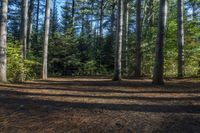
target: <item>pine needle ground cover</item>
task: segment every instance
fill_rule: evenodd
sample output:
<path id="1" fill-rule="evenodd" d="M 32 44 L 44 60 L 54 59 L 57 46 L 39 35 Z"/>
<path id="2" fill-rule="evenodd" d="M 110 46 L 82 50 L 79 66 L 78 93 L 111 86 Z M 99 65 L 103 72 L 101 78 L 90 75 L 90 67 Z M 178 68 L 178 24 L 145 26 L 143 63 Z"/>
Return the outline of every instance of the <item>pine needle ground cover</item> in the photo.
<path id="1" fill-rule="evenodd" d="M 65 132 L 76 133 L 113 133 L 163 133 L 200 133 L 200 81 L 191 79 L 177 80 L 168 80 L 164 86 L 154 86 L 151 84 L 151 80 L 125 80 L 118 82 L 113 82 L 109 79 L 63 78 L 51 78 L 47 80 L 26 82 L 22 84 L 0 84 L 0 132 L 5 133 L 25 133 L 29 132 L 44 133 L 61 133 Z"/>

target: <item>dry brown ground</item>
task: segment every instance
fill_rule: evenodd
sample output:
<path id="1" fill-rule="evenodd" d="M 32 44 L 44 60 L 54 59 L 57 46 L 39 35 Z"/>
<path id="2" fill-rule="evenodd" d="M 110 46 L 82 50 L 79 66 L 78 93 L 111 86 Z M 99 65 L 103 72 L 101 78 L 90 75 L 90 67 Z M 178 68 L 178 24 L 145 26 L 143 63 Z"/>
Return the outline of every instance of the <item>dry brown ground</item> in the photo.
<path id="1" fill-rule="evenodd" d="M 175 80 L 167 81 L 166 86 L 152 86 L 150 80 L 126 80 L 119 82 L 113 82 L 108 79 L 84 79 L 78 78 L 74 79 L 70 78 L 62 79 L 53 79 L 53 78 L 46 81 L 37 81 L 27 82 L 23 84 L 0 84 L 0 132 L 5 133 L 62 133 L 66 132 L 73 133 L 151 133 L 200 133 L 200 81 L 187 79 L 188 80 Z"/>

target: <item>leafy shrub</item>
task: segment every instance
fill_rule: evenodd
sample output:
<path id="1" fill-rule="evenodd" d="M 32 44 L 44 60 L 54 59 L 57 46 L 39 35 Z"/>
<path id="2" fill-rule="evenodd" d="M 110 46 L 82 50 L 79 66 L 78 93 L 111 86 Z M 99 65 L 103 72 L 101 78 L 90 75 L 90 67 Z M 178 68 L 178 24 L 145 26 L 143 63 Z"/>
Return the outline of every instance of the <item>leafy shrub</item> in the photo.
<path id="1" fill-rule="evenodd" d="M 30 80 L 35 78 L 39 76 L 39 71 L 41 67 L 41 65 L 39 63 L 32 59 L 26 60 L 25 61 L 21 55 L 21 50 L 20 46 L 15 44 L 10 43 L 8 44 L 7 55 L 7 68 L 8 80 L 12 82 L 21 82 L 25 80 Z"/>

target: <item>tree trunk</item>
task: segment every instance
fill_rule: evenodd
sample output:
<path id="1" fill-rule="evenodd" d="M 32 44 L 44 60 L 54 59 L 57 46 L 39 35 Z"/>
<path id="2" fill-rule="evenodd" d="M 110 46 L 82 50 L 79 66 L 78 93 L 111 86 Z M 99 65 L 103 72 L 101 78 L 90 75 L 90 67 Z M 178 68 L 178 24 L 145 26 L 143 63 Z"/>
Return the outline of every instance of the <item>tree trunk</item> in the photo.
<path id="1" fill-rule="evenodd" d="M 72 0 L 72 26 L 74 26 L 75 23 L 75 0 Z M 74 28 L 74 27 L 73 28 Z"/>
<path id="2" fill-rule="evenodd" d="M 27 30 L 28 26 L 27 28 L 28 22 L 28 0 L 23 0 L 22 3 L 23 8 L 22 9 L 22 25 L 21 29 L 22 27 L 22 32 L 21 39 L 23 47 L 22 54 L 24 59 L 26 59 L 27 49 Z"/>
<path id="3" fill-rule="evenodd" d="M 130 15 L 129 10 L 129 0 L 128 0 L 127 4 L 126 8 L 127 6 L 126 20 L 126 39 L 125 40 L 126 44 L 125 49 L 126 53 L 125 57 L 126 59 L 124 60 L 126 60 L 125 65 L 126 69 L 125 67 L 126 71 L 126 72 L 129 76 L 128 72 L 129 74 L 129 45 L 128 47 L 129 37 L 128 39 L 129 35 L 128 37 L 129 33 L 129 13 Z"/>
<path id="4" fill-rule="evenodd" d="M 99 27 L 99 32 L 98 43 L 98 47 L 97 47 L 99 51 L 97 55 L 98 57 L 98 66 L 100 67 L 102 63 L 102 50 L 104 41 L 103 34 L 103 27 L 104 13 L 104 0 L 101 0 L 100 5 L 100 12 Z"/>
<path id="5" fill-rule="evenodd" d="M 124 61 L 125 73 L 128 74 L 128 38 L 129 22 L 129 8 L 128 10 L 129 4 L 129 0 L 124 0 L 124 16 L 123 21 L 124 19 L 123 26 L 123 44 L 124 48 L 123 49 L 124 53 L 123 58 L 124 56 Z"/>
<path id="6" fill-rule="evenodd" d="M 160 4 L 159 19 L 159 23 L 157 39 L 156 49 L 155 52 L 156 52 L 155 59 L 154 69 L 153 78 L 153 84 L 164 84 L 163 76 L 164 68 L 164 55 L 163 51 L 164 51 L 165 34 L 167 18 L 167 0 L 160 0 Z"/>
<path id="7" fill-rule="evenodd" d="M 141 48 L 141 0 L 137 0 L 136 3 L 136 9 L 137 7 L 136 12 L 136 51 L 135 64 L 136 62 L 135 69 L 135 77 L 141 77 L 141 55 L 142 57 Z"/>
<path id="8" fill-rule="evenodd" d="M 115 29 L 116 25 L 115 22 L 116 24 L 115 18 L 116 20 L 115 12 L 116 6 L 116 2 L 117 1 L 113 0 L 112 8 L 111 21 L 111 45 L 113 46 L 115 41 L 114 36 L 115 38 Z"/>
<path id="9" fill-rule="evenodd" d="M 0 22 L 2 18 L 2 1 L 0 1 L 0 10 L 1 8 L 0 13 Z"/>
<path id="10" fill-rule="evenodd" d="M 7 64 L 6 53 L 7 43 L 6 45 L 7 37 L 7 21 L 8 5 L 8 0 L 2 0 L 2 7 L 1 16 L 2 16 L 1 20 L 0 35 L 0 82 L 7 82 L 6 68 Z"/>
<path id="11" fill-rule="evenodd" d="M 28 12 L 28 19 L 29 17 L 28 26 L 28 34 L 27 32 L 28 36 L 27 34 L 28 38 L 27 36 L 28 51 L 29 51 L 31 47 L 32 35 L 33 20 L 33 12 L 34 4 L 34 0 L 30 0 L 30 4 Z"/>
<path id="12" fill-rule="evenodd" d="M 50 19 L 50 3 L 51 5 L 50 1 L 52 0 L 46 0 L 46 6 L 45 21 L 45 27 L 44 40 L 44 44 L 43 59 L 43 73 L 42 77 L 43 79 L 47 79 L 48 74 L 48 70 L 47 66 L 48 62 L 47 64 L 48 58 L 48 45 L 49 35 Z"/>
<path id="13" fill-rule="evenodd" d="M 197 76 L 200 76 L 200 60 L 198 63 L 198 69 L 199 67 L 197 74 Z"/>
<path id="14" fill-rule="evenodd" d="M 124 4 L 123 0 L 118 0 L 118 10 L 117 15 L 118 13 L 117 22 L 117 28 L 116 39 L 115 54 L 115 63 L 114 74 L 113 81 L 117 81 L 121 80 L 121 63 L 122 51 L 123 31 L 123 19 L 124 11 L 123 7 L 124 9 L 123 2 Z"/>
<path id="15" fill-rule="evenodd" d="M 104 0 L 101 0 L 100 13 L 100 28 L 99 26 L 100 30 L 99 28 L 100 34 L 99 44 L 102 45 L 102 44 L 103 40 L 102 42 L 103 36 L 103 20 L 104 16 L 103 18 L 104 12 L 104 7 L 103 9 L 104 4 Z"/>
<path id="16" fill-rule="evenodd" d="M 39 34 L 39 16 L 40 12 L 39 14 L 40 6 L 40 0 L 37 0 L 37 4 L 36 17 L 36 33 L 35 37 L 36 39 L 36 43 L 40 42 L 39 41 L 39 36 L 38 38 Z"/>
<path id="17" fill-rule="evenodd" d="M 177 3 L 177 15 L 178 31 L 178 77 L 181 78 L 184 76 L 184 57 L 183 53 L 184 39 L 184 31 L 183 16 L 183 0 L 178 0 Z"/>
<path id="18" fill-rule="evenodd" d="M 58 26 L 57 11 L 57 0 L 53 0 L 52 11 L 51 15 L 52 13 L 50 24 L 51 22 L 51 29 L 50 27 L 51 30 L 50 31 L 52 40 L 53 39 L 55 38 L 55 34 L 57 31 Z"/>

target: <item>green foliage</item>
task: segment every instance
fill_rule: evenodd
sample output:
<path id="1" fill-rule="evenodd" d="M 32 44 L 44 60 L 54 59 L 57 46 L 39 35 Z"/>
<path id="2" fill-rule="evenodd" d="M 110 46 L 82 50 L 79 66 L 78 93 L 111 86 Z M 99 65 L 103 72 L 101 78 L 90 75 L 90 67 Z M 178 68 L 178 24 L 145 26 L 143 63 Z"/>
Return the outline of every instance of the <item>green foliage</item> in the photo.
<path id="1" fill-rule="evenodd" d="M 93 61 L 88 61 L 85 63 L 83 63 L 82 68 L 81 66 L 77 74 L 78 75 L 107 75 L 108 73 L 108 72 L 105 65 L 102 65 L 98 66 L 98 63 L 96 61 L 92 60 Z"/>
<path id="2" fill-rule="evenodd" d="M 103 75 L 112 74 L 114 68 L 115 42 L 115 37 L 116 27 L 111 26 L 117 24 L 113 20 L 112 15 L 117 13 L 113 11 L 113 5 L 115 1 L 109 0 L 104 3 L 103 14 L 103 36 L 100 36 L 100 28 L 99 24 L 101 1 L 90 0 L 76 1 L 73 8 L 73 0 L 65 1 L 65 3 L 61 10 L 58 10 L 58 3 L 53 3 L 51 15 L 50 38 L 49 43 L 48 66 L 49 75 L 52 76 L 81 75 Z M 29 53 L 28 60 L 23 60 L 21 56 L 21 48 L 16 44 L 9 44 L 8 51 L 8 77 L 10 81 L 20 81 L 34 78 L 40 75 L 41 71 L 41 65 L 37 62 L 42 62 L 43 50 L 43 34 L 44 24 L 43 17 L 40 16 L 37 24 L 36 9 L 34 12 L 32 41 L 31 53 Z M 185 76 L 195 76 L 200 75 L 200 46 L 199 9 L 199 0 L 186 0 L 185 4 L 184 21 L 185 35 L 184 58 L 185 62 L 184 64 Z M 156 40 L 157 40 L 159 14 L 159 1 L 148 0 L 142 2 L 142 44 L 141 48 L 142 52 L 142 75 L 151 77 L 153 72 L 155 53 Z M 164 52 L 165 57 L 164 74 L 167 77 L 173 77 L 177 76 L 178 53 L 177 40 L 177 1 L 173 0 L 168 2 L 168 15 L 166 41 Z M 130 14 L 128 42 L 127 49 L 123 46 L 122 61 L 122 74 L 131 76 L 134 74 L 136 46 L 136 31 L 135 27 L 136 23 L 135 15 L 136 15 L 135 1 L 129 1 L 129 14 Z M 20 40 L 20 0 L 10 2 L 10 6 L 8 30 L 8 37 L 12 43 Z M 40 1 L 39 16 L 44 15 L 43 1 Z M 59 14 L 61 18 L 58 21 Z M 113 34 L 113 29 L 115 30 Z M 57 12 L 61 11 L 62 13 Z"/>
<path id="3" fill-rule="evenodd" d="M 12 82 L 21 82 L 25 80 L 30 80 L 38 77 L 41 66 L 37 61 L 31 59 L 27 60 L 24 60 L 21 55 L 21 49 L 18 45 L 10 43 L 8 44 L 7 55 L 7 68 L 8 80 Z"/>
<path id="4" fill-rule="evenodd" d="M 68 29 L 68 32 L 64 35 L 59 35 L 50 40 L 49 49 L 49 67 L 50 75 L 58 76 L 63 75 L 71 75 L 75 73 L 76 70 L 77 72 L 79 65 L 80 67 L 80 59 L 78 58 L 79 54 L 79 52 L 77 46 L 77 40 L 74 34 L 73 29 Z"/>
<path id="5" fill-rule="evenodd" d="M 185 38 L 186 42 L 185 49 L 185 71 L 187 76 L 196 76 L 196 75 L 200 76 L 199 74 L 200 68 L 200 36 L 200 31 L 199 24 L 195 21 L 189 21 L 189 22 L 185 24 Z"/>
<path id="6" fill-rule="evenodd" d="M 95 75 L 97 69 L 96 64 L 96 62 L 94 61 L 90 61 L 86 62 L 84 65 L 83 63 L 83 67 L 80 69 L 79 70 L 79 74 L 82 75 Z"/>
<path id="7" fill-rule="evenodd" d="M 178 65 L 177 67 L 178 61 L 178 55 L 177 38 L 177 24 L 176 19 L 172 19 L 172 20 L 168 22 L 168 25 L 166 39 L 165 52 L 165 60 L 164 69 L 165 73 L 164 73 L 166 77 L 175 77 L 177 74 L 177 69 Z"/>

